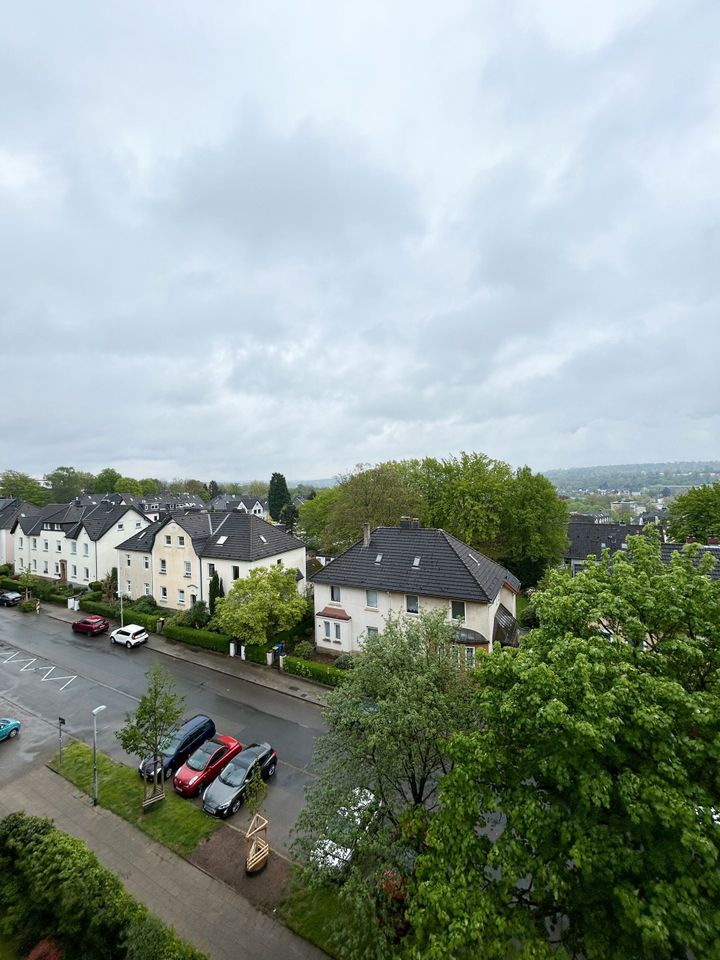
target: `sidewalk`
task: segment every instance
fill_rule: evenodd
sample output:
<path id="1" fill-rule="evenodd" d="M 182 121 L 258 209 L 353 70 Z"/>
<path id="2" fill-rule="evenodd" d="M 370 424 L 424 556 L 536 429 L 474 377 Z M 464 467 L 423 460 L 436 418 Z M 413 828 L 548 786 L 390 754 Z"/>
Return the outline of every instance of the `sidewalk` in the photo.
<path id="1" fill-rule="evenodd" d="M 93 806 L 90 798 L 41 763 L 22 777 L 0 787 L 0 818 L 14 811 L 23 810 L 27 813 L 52 818 L 59 829 L 85 842 L 104 866 L 118 875 L 125 888 L 184 939 L 206 953 L 213 960 L 252 960 L 261 956 L 271 960 L 322 960 L 326 955 L 270 917 L 256 910 L 227 886 L 160 845 L 107 810 Z"/>
<path id="2" fill-rule="evenodd" d="M 231 657 L 216 652 L 189 647 L 179 642 L 170 641 L 159 635 L 149 633 L 148 647 L 158 652 L 179 660 L 197 664 L 224 674 L 230 675 L 321 706 L 325 704 L 327 688 L 297 676 L 284 673 L 277 669 L 242 660 L 239 656 Z M 80 611 L 73 611 L 43 602 L 41 612 L 51 618 L 69 623 L 81 618 L 84 614 Z"/>

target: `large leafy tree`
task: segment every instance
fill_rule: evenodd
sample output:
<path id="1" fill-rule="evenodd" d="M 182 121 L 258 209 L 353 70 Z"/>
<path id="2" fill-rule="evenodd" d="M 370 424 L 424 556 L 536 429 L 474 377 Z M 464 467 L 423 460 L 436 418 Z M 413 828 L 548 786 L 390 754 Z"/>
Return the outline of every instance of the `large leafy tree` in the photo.
<path id="1" fill-rule="evenodd" d="M 292 628 L 301 621 L 308 609 L 307 602 L 297 591 L 296 570 L 277 565 L 270 567 L 259 567 L 251 570 L 247 577 L 237 580 L 224 598 L 218 597 L 215 603 L 215 614 L 211 623 L 228 635 L 239 638 L 246 645 L 260 645 L 266 642 L 274 633 Z"/>
<path id="2" fill-rule="evenodd" d="M 280 517 L 282 510 L 291 500 L 286 481 L 283 474 L 276 472 L 272 474 L 268 490 L 268 504 L 270 516 L 273 520 L 278 521 Z"/>
<path id="3" fill-rule="evenodd" d="M 638 537 L 628 539 L 629 550 L 588 564 L 576 578 L 554 571 L 534 600 L 541 624 L 516 651 L 505 650 L 480 659 L 474 702 L 479 726 L 452 738 L 447 749 L 456 766 L 441 783 L 442 804 L 429 826 L 410 897 L 411 932 L 404 942 L 407 955 L 446 960 L 480 955 L 489 960 L 522 957 L 585 960 L 663 960 L 720 955 L 720 830 L 718 808 L 720 785 L 720 586 L 707 575 L 713 558 L 698 561 L 691 547 L 664 566 L 656 536 Z"/>
<path id="4" fill-rule="evenodd" d="M 676 542 L 682 542 L 691 536 L 704 543 L 712 537 L 720 538 L 720 483 L 694 488 L 678 496 L 670 503 L 667 527 L 670 539 Z"/>
<path id="5" fill-rule="evenodd" d="M 43 506 L 50 502 L 51 491 L 41 485 L 39 481 L 26 474 L 10 469 L 0 473 L 0 496 L 10 498 L 19 498 L 39 506 Z"/>
<path id="6" fill-rule="evenodd" d="M 445 746 L 455 732 L 471 729 L 477 717 L 469 693 L 469 674 L 459 667 L 454 653 L 457 630 L 439 610 L 412 618 L 390 618 L 382 634 L 370 634 L 345 684 L 328 695 L 325 717 L 329 731 L 318 742 L 316 760 L 319 776 L 309 790 L 297 826 L 296 852 L 305 865 L 305 882 L 311 886 L 328 882 L 327 871 L 314 865 L 312 854 L 316 844 L 328 839 L 355 850 L 341 889 L 346 913 L 338 932 L 346 945 L 359 931 L 366 950 L 368 941 L 373 939 L 380 956 L 394 927 L 378 922 L 378 909 L 383 916 L 382 887 L 388 870 L 400 878 L 422 847 L 427 820 L 438 810 L 438 782 L 454 764 Z M 373 792 L 378 810 L 371 829 L 366 832 L 361 824 L 339 823 L 333 812 L 352 803 L 352 797 L 365 790 Z M 342 836 L 332 833 L 337 825 Z"/>
<path id="7" fill-rule="evenodd" d="M 50 483 L 51 495 L 52 502 L 61 503 L 66 503 L 83 493 L 92 491 L 95 479 L 93 474 L 76 470 L 72 467 L 60 466 L 44 476 L 45 481 Z"/>
<path id="8" fill-rule="evenodd" d="M 364 523 L 368 523 L 372 526 L 397 526 L 402 516 L 420 517 L 423 502 L 417 491 L 408 481 L 406 472 L 402 466 L 393 462 L 385 462 L 374 466 L 359 464 L 353 473 L 341 478 L 338 486 L 339 494 L 332 508 L 331 521 L 332 533 L 335 540 L 335 551 L 346 548 L 361 537 Z"/>
<path id="9" fill-rule="evenodd" d="M 121 474 L 113 468 L 107 467 L 101 471 L 95 478 L 94 485 L 94 492 L 103 493 L 109 493 L 118 492 L 118 481 L 122 479 Z"/>
<path id="10" fill-rule="evenodd" d="M 117 482 L 116 486 L 117 492 L 138 497 L 143 495 L 143 490 L 140 482 L 134 478 L 128 477 L 120 477 Z"/>
<path id="11" fill-rule="evenodd" d="M 335 486 L 319 491 L 316 496 L 300 505 L 298 512 L 297 533 L 311 549 L 324 553 L 332 553 L 338 549 L 337 542 L 332 525 L 332 517 L 334 505 L 341 496 L 340 486 Z"/>

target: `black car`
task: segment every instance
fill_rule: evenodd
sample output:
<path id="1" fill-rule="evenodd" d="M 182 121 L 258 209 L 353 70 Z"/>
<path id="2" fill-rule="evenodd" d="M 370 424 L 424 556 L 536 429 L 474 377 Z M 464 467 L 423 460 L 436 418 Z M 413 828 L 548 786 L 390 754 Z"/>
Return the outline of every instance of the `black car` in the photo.
<path id="1" fill-rule="evenodd" d="M 242 751 L 227 765 L 216 779 L 203 792 L 202 808 L 208 813 L 214 816 L 225 818 L 237 812 L 244 800 L 245 791 L 255 772 L 258 767 L 264 780 L 269 779 L 275 772 L 277 764 L 277 754 L 268 742 L 259 744 L 252 744 Z"/>
<path id="2" fill-rule="evenodd" d="M 20 593 L 12 591 L 0 591 L 0 605 L 5 606 L 13 606 L 18 604 L 22 601 L 22 596 Z"/>
<path id="3" fill-rule="evenodd" d="M 169 736 L 160 746 L 160 753 L 157 765 L 158 777 L 162 769 L 165 780 L 170 779 L 196 749 L 217 733 L 212 719 L 205 715 L 197 715 L 183 723 L 177 731 Z M 153 757 L 147 757 L 138 765 L 138 773 L 151 781 L 154 777 Z"/>

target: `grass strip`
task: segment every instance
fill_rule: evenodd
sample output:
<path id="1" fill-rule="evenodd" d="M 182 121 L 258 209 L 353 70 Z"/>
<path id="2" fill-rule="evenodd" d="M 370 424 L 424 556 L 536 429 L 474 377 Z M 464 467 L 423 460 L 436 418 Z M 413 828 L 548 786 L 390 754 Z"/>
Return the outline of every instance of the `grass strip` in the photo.
<path id="1" fill-rule="evenodd" d="M 142 809 L 143 789 L 142 781 L 136 771 L 98 752 L 98 803 L 176 853 L 187 858 L 201 841 L 219 828 L 220 822 L 208 816 L 191 801 L 180 797 L 171 789 L 166 789 L 165 799 L 146 810 Z M 47 765 L 88 795 L 92 796 L 92 748 L 74 741 L 63 750 L 62 766 L 56 758 Z"/>
<path id="2" fill-rule="evenodd" d="M 289 894 L 279 907 L 278 913 L 283 922 L 294 932 L 321 949 L 331 957 L 342 960 L 343 955 L 338 943 L 338 932 L 345 912 L 339 900 L 337 890 L 331 887 L 311 890 L 300 886 L 296 879 Z"/>

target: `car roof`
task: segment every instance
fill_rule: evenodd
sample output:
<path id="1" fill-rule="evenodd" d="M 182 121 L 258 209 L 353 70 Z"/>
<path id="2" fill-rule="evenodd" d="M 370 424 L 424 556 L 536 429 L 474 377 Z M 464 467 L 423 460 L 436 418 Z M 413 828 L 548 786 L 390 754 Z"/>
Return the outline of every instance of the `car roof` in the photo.
<path id="1" fill-rule="evenodd" d="M 145 628 L 137 624 L 125 624 L 121 629 L 125 631 L 129 631 L 133 632 L 138 631 L 145 631 Z"/>

